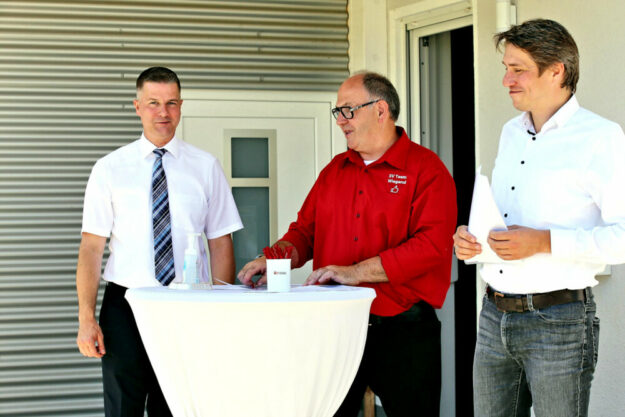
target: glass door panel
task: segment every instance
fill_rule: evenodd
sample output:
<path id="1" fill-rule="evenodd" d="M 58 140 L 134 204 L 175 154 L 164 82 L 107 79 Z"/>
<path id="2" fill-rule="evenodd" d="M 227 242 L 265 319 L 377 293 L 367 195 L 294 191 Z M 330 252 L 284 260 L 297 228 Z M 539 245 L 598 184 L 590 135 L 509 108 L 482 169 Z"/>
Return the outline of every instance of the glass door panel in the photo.
<path id="1" fill-rule="evenodd" d="M 244 225 L 244 229 L 238 231 L 233 234 L 234 251 L 235 255 L 236 271 L 240 271 L 245 264 L 256 257 L 270 241 L 269 226 L 269 187 L 233 187 L 232 192 L 241 218 Z"/>

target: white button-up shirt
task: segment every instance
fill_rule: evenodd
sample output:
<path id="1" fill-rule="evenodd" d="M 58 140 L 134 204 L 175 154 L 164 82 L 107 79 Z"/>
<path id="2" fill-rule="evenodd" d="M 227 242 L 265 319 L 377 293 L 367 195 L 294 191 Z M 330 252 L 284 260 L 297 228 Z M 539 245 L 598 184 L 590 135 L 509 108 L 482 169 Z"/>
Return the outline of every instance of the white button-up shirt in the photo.
<path id="1" fill-rule="evenodd" d="M 503 128 L 492 178 L 492 186 L 494 197 L 507 225 L 518 225 L 551 231 L 551 254 L 537 254 L 516 263 L 483 264 L 480 271 L 483 278 L 491 287 L 502 292 L 519 294 L 548 292 L 560 289 L 579 289 L 596 285 L 595 275 L 604 269 L 605 264 L 625 263 L 625 136 L 620 126 L 580 107 L 574 96 L 550 118 L 539 133 L 535 133 L 529 114 L 525 113 L 509 121 Z"/>
<path id="2" fill-rule="evenodd" d="M 155 146 L 142 135 L 140 139 L 118 149 L 97 161 L 92 170 L 86 189 L 83 213 L 82 231 L 109 238 L 110 254 L 102 278 L 129 288 L 162 285 L 155 279 L 152 219 L 152 170 L 155 159 Z M 163 165 L 167 179 L 176 277 L 175 281 L 181 281 L 184 256 L 188 233 L 204 233 L 208 239 L 220 237 L 231 233 L 243 227 L 229 186 L 218 161 L 214 156 L 174 137 L 164 148 Z M 202 244 L 199 252 L 201 280 L 208 281 L 206 252 Z"/>

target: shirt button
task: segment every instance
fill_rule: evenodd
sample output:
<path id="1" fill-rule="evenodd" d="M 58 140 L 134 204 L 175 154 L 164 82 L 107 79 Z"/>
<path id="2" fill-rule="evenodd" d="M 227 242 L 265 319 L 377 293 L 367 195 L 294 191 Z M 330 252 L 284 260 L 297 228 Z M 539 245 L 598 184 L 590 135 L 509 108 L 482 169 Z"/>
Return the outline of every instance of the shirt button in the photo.
<path id="1" fill-rule="evenodd" d="M 361 195 L 363 194 L 363 190 L 359 190 L 358 194 Z"/>
<path id="2" fill-rule="evenodd" d="M 358 241 L 358 237 L 356 237 L 358 236 L 354 237 L 354 241 Z"/>
<path id="3" fill-rule="evenodd" d="M 503 274 L 503 270 L 499 270 L 499 273 L 502 274 Z"/>
<path id="4" fill-rule="evenodd" d="M 512 185 L 511 190 L 515 190 L 515 186 L 513 186 Z"/>
<path id="5" fill-rule="evenodd" d="M 526 161 L 521 161 L 521 164 L 524 164 L 525 162 Z"/>
<path id="6" fill-rule="evenodd" d="M 368 169 L 365 169 L 364 172 L 367 173 L 368 173 Z"/>
<path id="7" fill-rule="evenodd" d="M 504 217 L 507 218 L 508 216 L 507 212 L 506 214 L 505 212 Z"/>
<path id="8" fill-rule="evenodd" d="M 357 213 L 356 216 L 356 218 L 360 218 L 360 213 Z"/>
<path id="9" fill-rule="evenodd" d="M 532 140 L 535 141 L 536 139 L 535 135 L 534 137 L 533 135 Z"/>

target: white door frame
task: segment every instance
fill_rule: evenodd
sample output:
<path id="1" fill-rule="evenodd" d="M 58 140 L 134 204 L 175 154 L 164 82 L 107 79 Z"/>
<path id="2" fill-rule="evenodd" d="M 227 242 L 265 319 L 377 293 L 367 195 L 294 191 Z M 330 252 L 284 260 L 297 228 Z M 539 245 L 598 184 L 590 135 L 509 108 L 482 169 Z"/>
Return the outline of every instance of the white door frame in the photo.
<path id="1" fill-rule="evenodd" d="M 388 14 L 388 41 L 389 77 L 397 89 L 401 103 L 409 103 L 409 81 L 407 43 L 407 30 L 412 29 L 424 29 L 432 26 L 431 34 L 446 31 L 473 24 L 472 0 L 425 0 L 420 2 L 390 10 Z M 398 124 L 408 126 L 409 116 L 408 112 L 404 112 L 399 117 Z M 410 101 L 413 106 L 410 112 L 415 113 L 414 100 Z M 412 139 L 417 141 L 418 135 L 411 135 Z M 416 111 L 419 111 L 417 103 Z"/>
<path id="2" fill-rule="evenodd" d="M 419 47 L 418 42 L 420 38 L 465 27 L 471 25 L 471 16 L 465 16 L 448 20 L 440 23 L 436 23 L 425 26 L 420 26 L 412 29 L 412 24 L 407 25 L 407 30 L 409 30 L 410 44 L 410 49 L 409 53 L 414 57 L 418 56 Z M 420 122 L 421 104 L 419 99 L 420 89 L 421 66 L 413 64 L 408 72 L 410 75 L 408 88 L 411 96 L 410 109 L 410 118 L 411 138 L 420 144 Z M 407 66 L 410 59 L 406 59 Z"/>

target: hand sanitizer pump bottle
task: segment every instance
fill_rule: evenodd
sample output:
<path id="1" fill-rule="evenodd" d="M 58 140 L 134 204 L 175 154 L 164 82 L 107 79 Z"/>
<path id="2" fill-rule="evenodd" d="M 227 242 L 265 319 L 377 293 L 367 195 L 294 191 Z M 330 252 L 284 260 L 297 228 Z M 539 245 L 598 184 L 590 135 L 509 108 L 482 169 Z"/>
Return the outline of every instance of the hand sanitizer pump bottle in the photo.
<path id="1" fill-rule="evenodd" d="M 200 282 L 199 271 L 198 243 L 200 235 L 199 233 L 188 233 L 187 238 L 188 238 L 187 247 L 184 253 L 183 279 L 183 283 L 188 284 L 197 284 Z"/>

